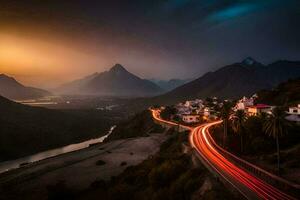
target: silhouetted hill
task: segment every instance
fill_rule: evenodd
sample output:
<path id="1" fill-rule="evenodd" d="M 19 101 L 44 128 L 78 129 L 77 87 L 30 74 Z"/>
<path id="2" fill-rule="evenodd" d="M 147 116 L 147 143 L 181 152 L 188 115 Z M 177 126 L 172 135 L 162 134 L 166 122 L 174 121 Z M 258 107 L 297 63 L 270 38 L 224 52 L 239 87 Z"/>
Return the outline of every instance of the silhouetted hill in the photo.
<path id="1" fill-rule="evenodd" d="M 150 81 L 140 78 L 129 72 L 120 64 L 117 64 L 107 71 L 100 73 L 96 73 L 83 79 L 72 82 L 65 85 L 61 87 L 58 91 L 65 94 L 94 95 L 119 96 L 153 96 L 162 93 L 162 89 L 155 84 Z"/>
<path id="2" fill-rule="evenodd" d="M 27 99 L 38 98 L 51 95 L 48 91 L 36 88 L 31 87 L 27 87 L 16 81 L 15 79 L 4 74 L 0 74 L 0 95 L 10 99 L 20 100 Z"/>
<path id="3" fill-rule="evenodd" d="M 278 61 L 268 65 L 261 64 L 250 58 L 246 58 L 243 62 L 226 66 L 214 72 L 209 72 L 197 79 L 175 89 L 165 94 L 156 97 L 152 99 L 154 103 L 175 103 L 186 99 L 201 98 L 216 96 L 222 98 L 238 98 L 245 95 L 250 95 L 262 89 L 269 89 L 288 79 L 300 77 L 300 62 L 286 61 Z"/>
<path id="4" fill-rule="evenodd" d="M 95 137 L 98 137 L 106 132 L 109 128 L 112 122 L 105 115 L 105 113 L 100 113 L 97 111 L 61 111 L 35 107 L 26 106 L 9 100 L 0 96 L 0 150 L 1 154 L 0 161 L 11 159 L 53 148 Z"/>
<path id="5" fill-rule="evenodd" d="M 105 141 L 109 141 L 113 140 L 129 138 L 136 137 L 148 136 L 151 133 L 159 133 L 164 131 L 164 129 L 159 125 L 154 123 L 152 116 L 152 114 L 149 110 L 145 110 L 126 120 L 118 124 L 117 126 Z"/>
<path id="6" fill-rule="evenodd" d="M 292 80 L 289 80 L 278 85 L 278 86 L 271 90 L 262 90 L 257 93 L 258 95 L 258 100 L 257 98 L 258 103 L 267 103 L 271 105 L 297 105 L 300 101 L 300 78 Z"/>

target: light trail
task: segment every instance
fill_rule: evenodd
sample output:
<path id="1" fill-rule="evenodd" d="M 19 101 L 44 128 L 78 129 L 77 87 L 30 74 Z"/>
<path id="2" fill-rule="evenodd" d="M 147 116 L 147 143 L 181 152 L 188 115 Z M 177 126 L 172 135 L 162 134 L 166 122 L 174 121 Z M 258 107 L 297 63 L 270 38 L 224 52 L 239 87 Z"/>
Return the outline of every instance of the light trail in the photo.
<path id="1" fill-rule="evenodd" d="M 280 200 L 284 200 L 297 199 L 286 194 L 258 177 L 257 177 L 238 166 L 222 155 L 221 153 L 226 151 L 217 145 L 213 139 L 209 131 L 209 128 L 218 124 L 222 123 L 221 119 L 220 121 L 210 123 L 199 126 L 195 128 L 184 126 L 184 128 L 191 130 L 190 137 L 190 143 L 191 145 L 202 159 L 211 169 L 228 182 L 242 194 L 245 198 L 250 199 L 261 199 Z M 160 118 L 160 112 L 157 110 L 152 110 L 152 114 L 154 119 L 160 122 L 166 123 L 170 125 L 178 126 L 177 123 L 168 121 Z"/>

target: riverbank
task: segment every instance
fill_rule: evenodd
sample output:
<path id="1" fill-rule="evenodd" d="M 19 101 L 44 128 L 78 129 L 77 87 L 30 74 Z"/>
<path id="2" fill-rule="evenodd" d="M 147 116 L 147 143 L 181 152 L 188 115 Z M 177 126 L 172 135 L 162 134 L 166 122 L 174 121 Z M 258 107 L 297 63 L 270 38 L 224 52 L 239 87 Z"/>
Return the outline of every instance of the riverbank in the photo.
<path id="1" fill-rule="evenodd" d="M 19 169 L 0 175 L 0 199 L 47 199 L 49 186 L 50 188 L 54 185 L 63 183 L 69 188 L 73 190 L 82 190 L 88 188 L 94 182 L 98 180 L 108 180 L 119 174 L 128 166 L 135 165 L 141 162 L 149 156 L 157 152 L 162 142 L 166 140 L 167 136 L 163 134 L 152 134 L 148 137 L 146 137 L 118 140 L 93 146 L 89 148 L 65 154 L 52 158 L 47 159 Z"/>
<path id="2" fill-rule="evenodd" d="M 116 125 L 115 125 L 110 128 L 110 129 L 107 134 L 98 138 L 88 140 L 80 143 L 67 145 L 67 146 L 62 147 L 41 152 L 36 154 L 24 157 L 14 160 L 1 162 L 0 165 L 0 174 L 6 172 L 10 170 L 16 169 L 45 159 L 57 156 L 63 154 L 75 151 L 89 147 L 90 145 L 94 145 L 100 143 L 101 143 L 113 132 L 116 127 Z"/>

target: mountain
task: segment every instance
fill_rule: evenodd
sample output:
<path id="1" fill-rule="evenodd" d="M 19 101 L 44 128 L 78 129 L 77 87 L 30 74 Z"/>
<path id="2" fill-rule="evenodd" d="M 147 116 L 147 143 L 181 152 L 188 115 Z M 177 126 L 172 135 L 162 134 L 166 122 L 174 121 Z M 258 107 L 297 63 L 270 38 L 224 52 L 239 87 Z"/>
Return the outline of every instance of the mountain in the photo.
<path id="1" fill-rule="evenodd" d="M 0 151 L 1 153 L 0 162 L 5 160 L 14 159 L 19 157 L 28 155 L 45 150 L 58 147 L 88 139 L 98 137 L 105 133 L 112 124 L 112 122 L 105 113 L 99 113 L 99 111 L 78 111 L 70 110 L 66 111 L 60 110 L 52 110 L 44 108 L 26 106 L 9 100 L 1 96 L 0 97 Z"/>
<path id="2" fill-rule="evenodd" d="M 64 85 L 57 90 L 60 93 L 64 94 L 87 95 L 95 95 L 118 96 L 153 96 L 159 94 L 163 92 L 163 90 L 155 84 L 150 81 L 140 78 L 133 74 L 129 72 L 120 64 L 117 64 L 107 71 L 100 73 L 96 73 L 85 78 L 68 83 Z"/>
<path id="3" fill-rule="evenodd" d="M 149 80 L 156 84 L 165 91 L 170 91 L 192 80 L 190 79 L 177 79 L 163 80 L 151 79 Z"/>
<path id="4" fill-rule="evenodd" d="M 268 65 L 264 65 L 251 58 L 247 58 L 241 62 L 223 67 L 214 72 L 209 72 L 197 79 L 179 87 L 165 94 L 156 97 L 152 100 L 157 103 L 174 103 L 188 99 L 199 98 L 204 98 L 214 96 L 222 98 L 238 98 L 245 95 L 250 95 L 262 89 L 270 89 L 278 84 L 287 80 L 300 77 L 300 61 L 291 61 L 281 60 Z"/>
<path id="5" fill-rule="evenodd" d="M 48 91 L 36 88 L 31 87 L 27 87 L 16 81 L 15 79 L 4 74 L 0 74 L 0 95 L 10 99 L 21 100 L 27 99 L 38 98 L 51 95 Z"/>

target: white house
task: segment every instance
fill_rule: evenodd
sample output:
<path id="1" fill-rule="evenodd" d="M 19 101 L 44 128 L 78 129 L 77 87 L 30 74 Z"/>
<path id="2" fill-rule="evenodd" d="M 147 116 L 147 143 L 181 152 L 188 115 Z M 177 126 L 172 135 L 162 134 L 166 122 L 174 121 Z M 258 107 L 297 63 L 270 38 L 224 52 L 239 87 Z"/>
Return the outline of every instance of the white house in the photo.
<path id="1" fill-rule="evenodd" d="M 186 101 L 184 105 L 184 106 L 189 107 L 190 107 L 194 104 L 193 103 L 192 101 Z"/>
<path id="2" fill-rule="evenodd" d="M 246 108 L 247 110 L 248 115 L 253 116 L 255 116 L 261 113 L 265 113 L 270 114 L 272 113 L 272 106 L 267 105 L 263 104 L 256 104 L 258 105 L 250 106 Z"/>
<path id="3" fill-rule="evenodd" d="M 185 102 L 185 106 L 198 106 L 198 105 L 203 103 L 204 102 L 200 99 L 193 99 L 195 100 L 190 100 Z"/>
<path id="4" fill-rule="evenodd" d="M 189 114 L 191 113 L 191 109 L 190 108 L 185 106 L 186 105 L 179 103 L 181 104 L 177 104 L 176 106 L 177 112 L 178 115 Z"/>
<path id="5" fill-rule="evenodd" d="M 207 107 L 205 108 L 204 109 L 203 115 L 207 117 L 210 116 L 210 112 L 211 110 Z"/>
<path id="6" fill-rule="evenodd" d="M 255 105 L 254 104 L 254 98 L 251 97 L 251 98 L 244 97 L 238 101 L 235 107 L 236 110 L 245 110 L 247 107 Z"/>
<path id="7" fill-rule="evenodd" d="M 186 123 L 197 123 L 201 120 L 200 119 L 199 115 L 190 114 L 188 115 L 182 115 L 182 120 Z"/>
<path id="8" fill-rule="evenodd" d="M 293 115 L 300 115 L 300 105 L 299 103 L 297 107 L 289 107 L 289 109 L 288 114 Z"/>
<path id="9" fill-rule="evenodd" d="M 298 124 L 300 124 L 300 105 L 299 103 L 297 107 L 289 107 L 289 111 L 287 112 L 288 116 L 285 118 L 290 121 L 295 122 Z"/>

